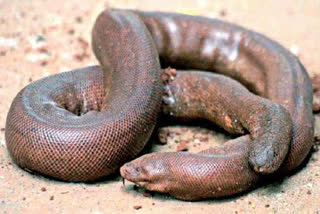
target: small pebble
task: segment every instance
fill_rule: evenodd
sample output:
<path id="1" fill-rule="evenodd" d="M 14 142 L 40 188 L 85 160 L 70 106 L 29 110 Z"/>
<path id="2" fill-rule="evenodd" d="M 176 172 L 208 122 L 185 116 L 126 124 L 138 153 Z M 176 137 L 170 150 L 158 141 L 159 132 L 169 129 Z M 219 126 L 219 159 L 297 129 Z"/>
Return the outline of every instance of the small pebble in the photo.
<path id="1" fill-rule="evenodd" d="M 320 111 L 320 104 L 316 102 L 314 102 L 312 106 L 313 113 L 319 113 Z"/>
<path id="2" fill-rule="evenodd" d="M 133 208 L 136 210 L 138 210 L 142 208 L 142 206 L 140 205 L 135 205 Z"/>
<path id="3" fill-rule="evenodd" d="M 84 39 L 80 37 L 79 36 L 78 41 L 83 48 L 88 48 L 89 47 L 89 43 Z"/>
<path id="4" fill-rule="evenodd" d="M 47 48 L 48 47 L 41 46 L 43 47 L 39 47 L 38 50 L 41 54 L 42 53 L 49 54 L 49 52 Z"/>
<path id="5" fill-rule="evenodd" d="M 164 129 L 160 129 L 160 131 L 158 133 L 158 137 L 161 144 L 163 145 L 167 144 L 167 139 L 169 135 L 170 134 L 168 130 Z"/>
<path id="6" fill-rule="evenodd" d="M 152 194 L 149 192 L 144 192 L 143 195 L 145 197 L 152 197 Z"/>
<path id="7" fill-rule="evenodd" d="M 39 35 L 37 35 L 36 38 L 36 42 L 46 41 L 46 40 L 43 36 Z"/>
<path id="8" fill-rule="evenodd" d="M 70 29 L 68 32 L 68 34 L 72 35 L 76 32 L 75 31 L 74 29 Z"/>
<path id="9" fill-rule="evenodd" d="M 223 10 L 220 10 L 219 14 L 221 17 L 225 17 L 227 14 L 227 13 L 226 9 L 221 9 Z"/>
<path id="10" fill-rule="evenodd" d="M 43 186 L 41 189 L 42 192 L 45 192 L 46 190 L 45 186 L 44 188 Z"/>
<path id="11" fill-rule="evenodd" d="M 75 18 L 77 19 L 75 19 L 77 23 L 81 23 L 82 22 L 82 18 L 79 16 L 77 17 Z"/>
<path id="12" fill-rule="evenodd" d="M 290 48 L 290 52 L 295 55 L 298 56 L 299 54 L 299 47 L 297 45 L 293 44 Z"/>
<path id="13" fill-rule="evenodd" d="M 185 141 L 180 141 L 180 142 L 177 146 L 177 151 L 188 151 L 188 149 L 187 142 Z"/>
<path id="14" fill-rule="evenodd" d="M 45 66 L 49 63 L 45 60 L 41 62 L 40 64 L 41 66 Z"/>

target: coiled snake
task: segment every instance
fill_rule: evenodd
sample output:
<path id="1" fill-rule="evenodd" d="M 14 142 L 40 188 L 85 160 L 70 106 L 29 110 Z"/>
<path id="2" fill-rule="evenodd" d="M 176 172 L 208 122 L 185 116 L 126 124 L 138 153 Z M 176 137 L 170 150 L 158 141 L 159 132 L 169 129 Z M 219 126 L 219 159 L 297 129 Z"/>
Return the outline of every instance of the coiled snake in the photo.
<path id="1" fill-rule="evenodd" d="M 287 173 L 297 167 L 305 158 L 311 148 L 313 136 L 312 93 L 311 83 L 306 71 L 297 58 L 280 45 L 262 35 L 232 24 L 214 19 L 180 14 L 107 9 L 98 16 L 92 32 L 92 46 L 100 65 L 76 70 L 48 77 L 30 84 L 20 91 L 12 103 L 6 122 L 6 141 L 9 152 L 14 161 L 21 167 L 67 181 L 92 181 L 108 175 L 119 169 L 123 177 L 148 189 L 168 193 L 174 197 L 185 200 L 195 200 L 233 195 L 247 190 L 253 187 L 267 174 L 275 173 L 280 174 Z M 176 152 L 147 154 L 129 163 L 143 148 L 151 135 L 161 110 L 171 118 L 194 119 L 206 119 L 212 121 L 231 133 L 244 135 L 228 142 L 222 146 L 195 153 Z M 162 82 L 160 75 L 167 66 L 181 69 L 166 82 Z"/>

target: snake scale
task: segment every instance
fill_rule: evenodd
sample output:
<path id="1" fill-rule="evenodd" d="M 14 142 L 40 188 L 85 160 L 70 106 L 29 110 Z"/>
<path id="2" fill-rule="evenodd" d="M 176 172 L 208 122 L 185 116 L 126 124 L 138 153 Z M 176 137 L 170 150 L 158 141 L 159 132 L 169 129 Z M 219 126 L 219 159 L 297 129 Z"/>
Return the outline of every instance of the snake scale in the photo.
<path id="1" fill-rule="evenodd" d="M 174 197 L 184 200 L 196 200 L 228 196 L 252 189 L 263 178 L 273 173 L 282 175 L 291 171 L 301 164 L 311 149 L 313 137 L 312 92 L 311 82 L 305 69 L 296 57 L 280 45 L 262 35 L 233 24 L 209 18 L 171 13 L 108 9 L 98 16 L 92 31 L 92 47 L 100 65 L 83 68 L 51 76 L 32 83 L 20 91 L 12 103 L 7 118 L 5 136 L 8 150 L 14 162 L 23 168 L 66 181 L 91 181 L 100 179 L 119 170 L 124 178 L 150 190 L 167 193 Z M 152 133 L 160 115 L 164 115 L 172 119 L 183 119 L 187 120 L 204 119 L 213 122 L 232 134 L 242 135 L 217 147 L 197 153 L 178 152 L 156 153 L 144 155 L 132 161 L 144 147 Z M 166 71 L 172 73 L 168 81 L 164 81 L 160 76 Z M 173 69 L 163 69 L 169 66 L 179 70 L 176 74 Z"/>

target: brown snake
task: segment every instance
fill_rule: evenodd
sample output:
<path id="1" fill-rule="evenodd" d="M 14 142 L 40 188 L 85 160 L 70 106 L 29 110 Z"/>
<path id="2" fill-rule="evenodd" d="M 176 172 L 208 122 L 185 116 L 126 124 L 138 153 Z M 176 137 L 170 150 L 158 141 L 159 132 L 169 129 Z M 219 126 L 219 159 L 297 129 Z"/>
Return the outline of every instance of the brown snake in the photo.
<path id="1" fill-rule="evenodd" d="M 97 19 L 92 34 L 92 47 L 101 66 L 89 67 L 52 76 L 32 83 L 19 92 L 12 104 L 7 117 L 6 130 L 6 141 L 9 152 L 14 161 L 21 167 L 63 180 L 72 181 L 92 181 L 113 173 L 123 164 L 133 159 L 144 147 L 154 128 L 162 106 L 163 113 L 173 118 L 184 119 L 206 119 L 212 121 L 231 133 L 246 135 L 226 142 L 223 146 L 214 148 L 198 153 L 157 153 L 145 155 L 124 165 L 120 170 L 122 176 L 150 190 L 165 192 L 177 198 L 185 200 L 195 200 L 233 195 L 247 190 L 253 187 L 268 173 L 287 173 L 299 166 L 311 149 L 313 136 L 312 89 L 310 80 L 304 68 L 297 58 L 280 45 L 262 35 L 229 23 L 207 18 L 170 13 L 129 11 L 125 10 L 105 10 Z M 187 69 L 192 71 L 180 71 L 163 85 L 160 77 L 161 71 L 159 59 L 163 68 L 169 66 L 179 69 Z M 192 70 L 212 71 L 220 74 L 196 71 Z"/>

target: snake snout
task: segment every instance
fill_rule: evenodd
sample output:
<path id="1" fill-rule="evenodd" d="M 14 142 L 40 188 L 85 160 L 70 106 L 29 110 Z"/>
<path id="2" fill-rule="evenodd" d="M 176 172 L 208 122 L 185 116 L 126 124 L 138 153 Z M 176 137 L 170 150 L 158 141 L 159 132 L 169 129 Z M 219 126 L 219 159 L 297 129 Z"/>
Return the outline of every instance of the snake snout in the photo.
<path id="1" fill-rule="evenodd" d="M 143 167 L 138 164 L 135 164 L 131 162 L 127 163 L 120 168 L 120 173 L 123 178 L 132 182 L 141 182 L 139 181 L 147 182 L 148 180 L 146 174 L 143 169 Z"/>
<path id="2" fill-rule="evenodd" d="M 121 176 L 127 180 L 135 183 L 141 186 L 149 185 L 153 185 L 161 183 L 167 180 L 169 170 L 167 166 L 161 158 L 166 155 L 159 153 L 159 154 L 155 153 L 151 154 L 148 154 L 138 158 L 130 162 L 125 164 L 120 168 L 120 172 Z"/>

